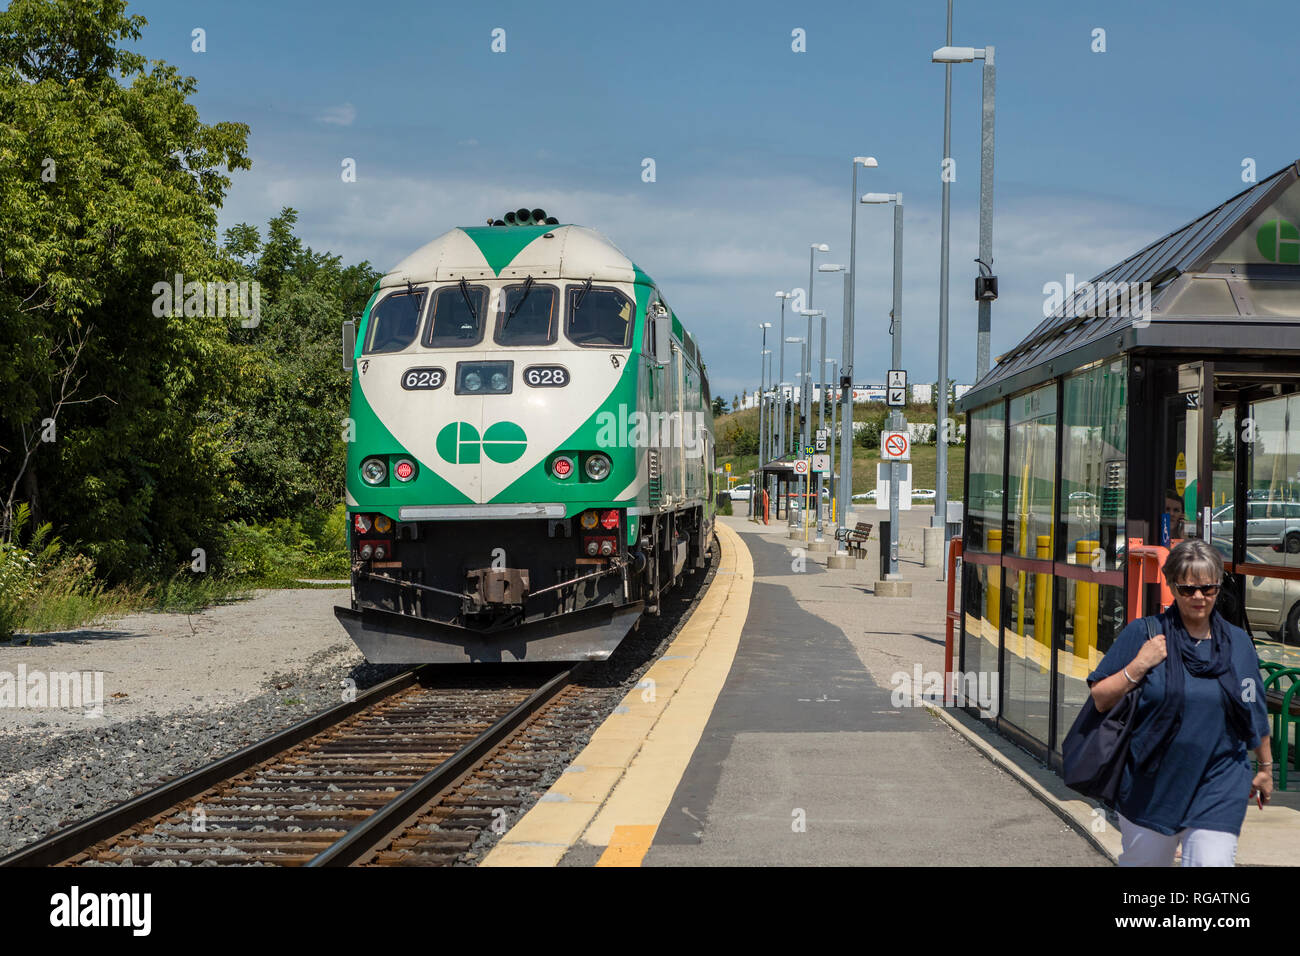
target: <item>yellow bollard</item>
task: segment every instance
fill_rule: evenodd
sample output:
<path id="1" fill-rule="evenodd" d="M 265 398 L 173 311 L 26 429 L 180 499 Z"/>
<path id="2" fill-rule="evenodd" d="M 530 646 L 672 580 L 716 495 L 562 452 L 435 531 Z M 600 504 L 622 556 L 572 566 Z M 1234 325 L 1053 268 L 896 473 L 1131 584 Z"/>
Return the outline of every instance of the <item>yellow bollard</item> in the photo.
<path id="1" fill-rule="evenodd" d="M 1077 580 L 1075 584 L 1073 654 L 1086 662 L 1088 656 L 1086 638 L 1087 632 L 1088 598 L 1086 581 Z M 1089 566 L 1091 553 L 1087 548 L 1087 541 L 1081 540 L 1076 543 L 1076 567 Z"/>
<path id="2" fill-rule="evenodd" d="M 988 570 L 989 575 L 986 591 L 986 616 L 991 626 L 995 631 L 1000 625 L 1001 576 L 1002 568 L 991 566 Z M 989 529 L 986 533 L 989 553 L 1001 553 L 1002 545 L 1002 531 L 998 529 Z"/>
<path id="3" fill-rule="evenodd" d="M 1075 656 L 1086 663 L 1090 661 L 1092 649 L 1096 647 L 1097 639 L 1097 617 L 1099 610 L 1099 585 L 1090 582 L 1080 581 L 1076 584 L 1074 651 Z M 1076 567 L 1091 567 L 1094 554 L 1099 546 L 1099 541 L 1081 540 L 1076 543 Z"/>
<path id="4" fill-rule="evenodd" d="M 1035 606 L 1034 637 L 1039 646 L 1040 659 L 1039 663 L 1040 673 L 1046 673 L 1050 659 L 1051 625 L 1051 584 L 1052 574 L 1038 572 L 1035 576 Z M 1050 560 L 1052 556 L 1051 535 L 1038 535 L 1036 539 L 1037 558 Z"/>

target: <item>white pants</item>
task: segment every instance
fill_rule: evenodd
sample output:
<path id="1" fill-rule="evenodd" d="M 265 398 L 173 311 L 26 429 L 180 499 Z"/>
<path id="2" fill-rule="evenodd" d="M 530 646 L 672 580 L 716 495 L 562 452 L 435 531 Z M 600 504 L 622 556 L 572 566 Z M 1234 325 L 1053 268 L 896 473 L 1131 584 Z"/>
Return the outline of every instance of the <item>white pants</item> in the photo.
<path id="1" fill-rule="evenodd" d="M 1173 865 L 1175 850 L 1181 840 L 1182 846 L 1182 867 L 1234 867 L 1238 837 L 1231 833 L 1206 829 L 1186 828 L 1173 835 L 1166 835 L 1138 825 L 1120 815 L 1122 850 L 1117 865 L 1131 867 L 1167 867 Z"/>

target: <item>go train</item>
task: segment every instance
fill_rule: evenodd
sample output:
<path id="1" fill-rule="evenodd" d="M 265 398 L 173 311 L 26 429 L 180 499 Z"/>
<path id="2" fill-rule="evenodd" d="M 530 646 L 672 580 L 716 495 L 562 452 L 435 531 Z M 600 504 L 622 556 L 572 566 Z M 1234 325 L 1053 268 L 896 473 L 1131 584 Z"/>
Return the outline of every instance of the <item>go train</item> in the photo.
<path id="1" fill-rule="evenodd" d="M 389 663 L 600 660 L 608 657 L 643 613 L 657 613 L 662 596 L 688 569 L 705 567 L 713 541 L 715 449 L 708 378 L 694 338 L 682 325 L 653 280 L 598 231 L 549 218 L 542 209 L 520 209 L 483 226 L 455 228 L 412 253 L 379 281 L 358 326 L 345 325 L 345 363 L 352 371 L 346 494 L 352 564 L 350 605 L 334 613 L 369 661 Z"/>

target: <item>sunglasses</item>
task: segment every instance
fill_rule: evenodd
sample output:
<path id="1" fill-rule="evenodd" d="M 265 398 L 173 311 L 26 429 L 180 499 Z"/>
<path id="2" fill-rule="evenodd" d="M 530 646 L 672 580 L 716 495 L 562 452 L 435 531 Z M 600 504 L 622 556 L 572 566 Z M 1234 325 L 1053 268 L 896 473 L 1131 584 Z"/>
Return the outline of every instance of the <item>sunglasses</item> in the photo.
<path id="1" fill-rule="evenodd" d="M 1189 584 L 1187 585 L 1175 585 L 1174 588 L 1182 597 L 1191 597 L 1199 590 L 1205 598 L 1212 598 L 1216 596 L 1220 589 L 1221 585 L 1203 585 Z"/>

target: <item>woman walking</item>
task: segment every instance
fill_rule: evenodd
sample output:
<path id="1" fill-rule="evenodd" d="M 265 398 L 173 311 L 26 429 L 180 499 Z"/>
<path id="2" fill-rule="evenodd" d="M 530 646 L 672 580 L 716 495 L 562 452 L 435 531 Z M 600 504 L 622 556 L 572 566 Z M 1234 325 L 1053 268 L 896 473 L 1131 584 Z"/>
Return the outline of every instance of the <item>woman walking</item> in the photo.
<path id="1" fill-rule="evenodd" d="M 1121 866 L 1170 866 L 1180 840 L 1183 866 L 1233 866 L 1241 826 L 1250 802 L 1268 803 L 1273 788 L 1269 722 L 1263 696 L 1258 656 L 1247 632 L 1227 622 L 1213 607 L 1223 580 L 1223 562 L 1217 551 L 1200 539 L 1187 539 L 1172 549 L 1162 569 L 1176 601 L 1161 617 L 1156 635 L 1148 639 L 1144 621 L 1133 621 L 1121 632 L 1089 680 L 1094 706 L 1106 713 L 1128 693 L 1140 693 L 1129 754 L 1116 800 L 1122 835 Z M 1252 771 L 1246 748 L 1255 749 L 1258 765 Z"/>

